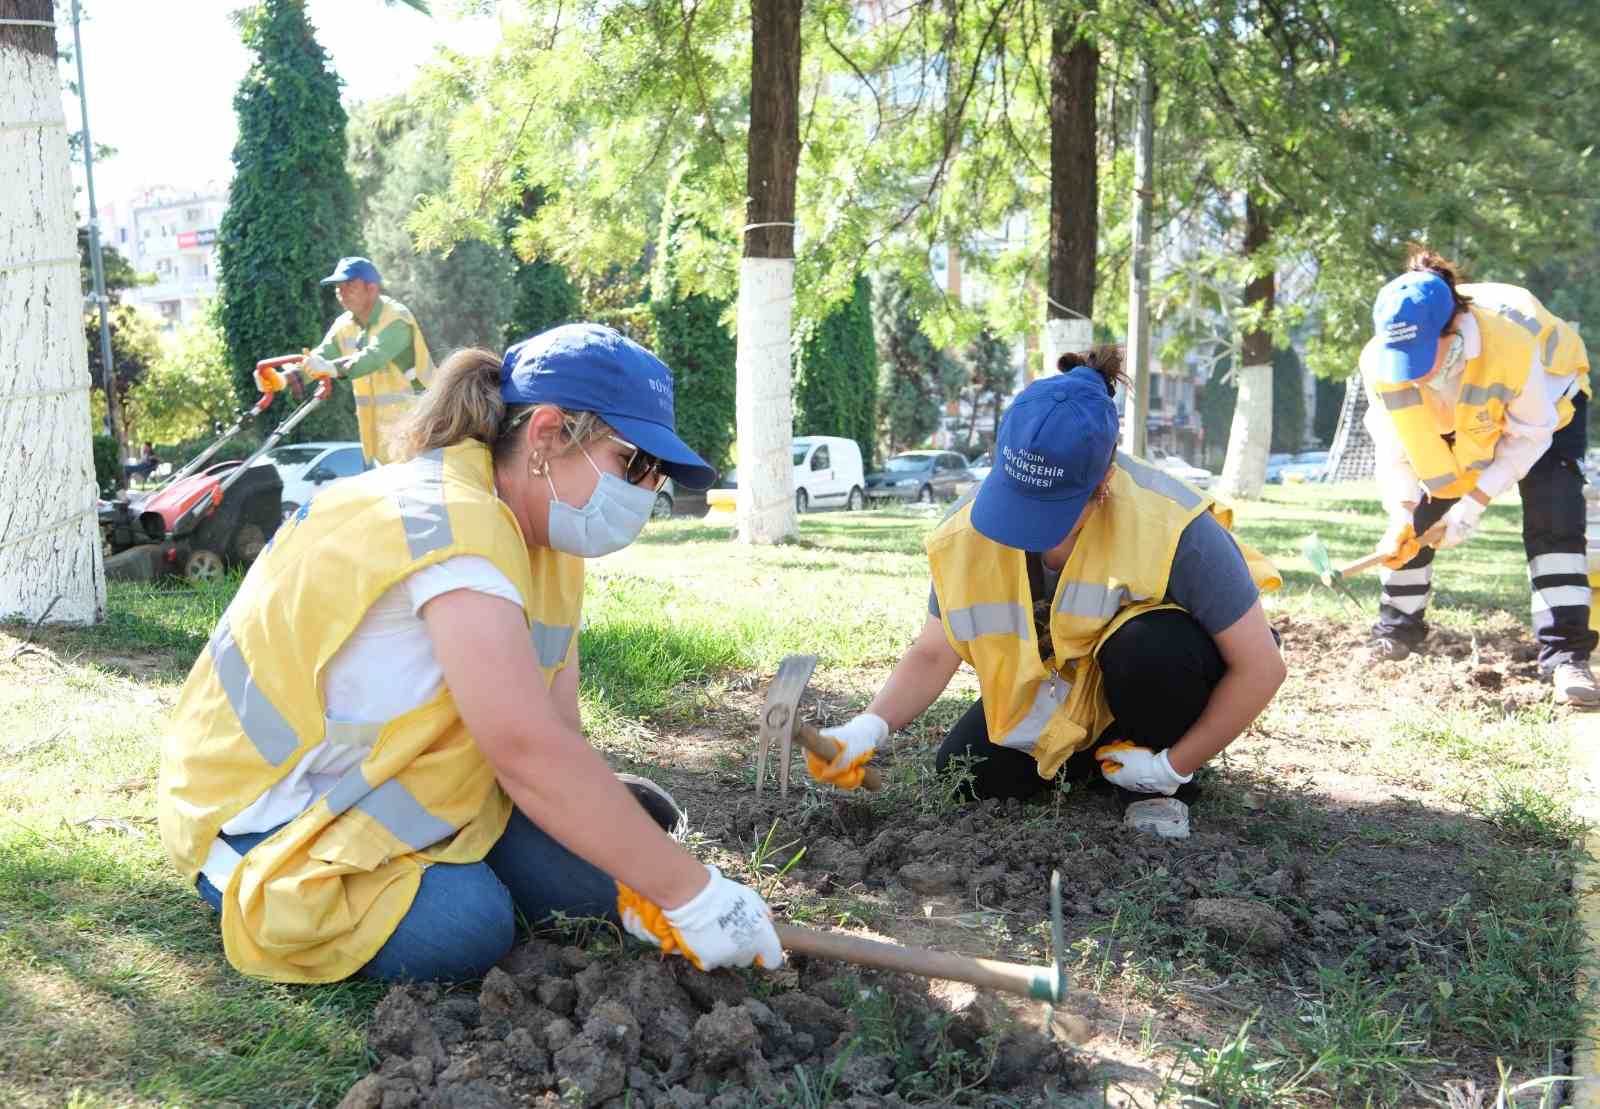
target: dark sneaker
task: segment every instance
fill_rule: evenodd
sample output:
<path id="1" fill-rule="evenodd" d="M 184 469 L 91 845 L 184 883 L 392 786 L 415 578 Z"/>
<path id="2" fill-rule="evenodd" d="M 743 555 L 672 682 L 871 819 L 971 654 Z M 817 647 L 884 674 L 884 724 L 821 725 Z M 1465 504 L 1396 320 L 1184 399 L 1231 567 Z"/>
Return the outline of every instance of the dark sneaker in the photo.
<path id="1" fill-rule="evenodd" d="M 1380 637 L 1372 640 L 1369 648 L 1376 661 L 1400 661 L 1408 657 L 1413 653 L 1413 648 L 1398 640 Z"/>
<path id="2" fill-rule="evenodd" d="M 675 839 L 681 839 L 687 830 L 687 816 L 665 789 L 649 779 L 625 773 L 617 773 L 616 778 L 625 785 L 648 814 L 667 834 Z"/>
<path id="3" fill-rule="evenodd" d="M 1559 664 L 1551 675 L 1555 703 L 1587 708 L 1600 707 L 1600 689 L 1588 662 Z"/>

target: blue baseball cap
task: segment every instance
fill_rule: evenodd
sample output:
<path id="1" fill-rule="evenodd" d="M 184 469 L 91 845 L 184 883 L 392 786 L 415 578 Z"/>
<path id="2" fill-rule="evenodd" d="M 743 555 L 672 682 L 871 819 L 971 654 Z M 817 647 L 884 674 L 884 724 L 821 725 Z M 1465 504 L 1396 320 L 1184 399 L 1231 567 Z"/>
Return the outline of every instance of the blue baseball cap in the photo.
<path id="1" fill-rule="evenodd" d="M 669 368 L 650 351 L 610 327 L 588 322 L 561 325 L 521 341 L 506 351 L 501 364 L 501 397 L 508 403 L 551 403 L 566 410 L 595 412 L 622 438 L 661 460 L 663 471 L 679 485 L 692 490 L 709 489 L 717 473 L 675 434 L 673 375 Z"/>
<path id="2" fill-rule="evenodd" d="M 982 535 L 1005 546 L 1039 553 L 1058 545 L 1071 531 L 1112 463 L 1119 437 L 1119 416 L 1103 375 L 1089 367 L 1079 367 L 1062 374 L 1041 378 L 1027 386 L 1008 409 L 997 433 L 993 452 L 994 466 L 978 489 L 971 512 L 971 523 Z"/>
<path id="3" fill-rule="evenodd" d="M 375 265 L 367 258 L 355 256 L 341 258 L 337 264 L 333 273 L 321 279 L 320 285 L 340 284 L 347 280 L 358 279 L 375 284 L 381 284 L 379 272 Z"/>
<path id="4" fill-rule="evenodd" d="M 1378 354 L 1378 371 L 1387 383 L 1413 382 L 1431 372 L 1435 362 L 1441 334 L 1455 314 L 1455 299 L 1448 283 L 1436 274 L 1426 271 L 1410 271 L 1392 280 L 1378 293 L 1373 309 L 1374 334 L 1382 342 Z"/>

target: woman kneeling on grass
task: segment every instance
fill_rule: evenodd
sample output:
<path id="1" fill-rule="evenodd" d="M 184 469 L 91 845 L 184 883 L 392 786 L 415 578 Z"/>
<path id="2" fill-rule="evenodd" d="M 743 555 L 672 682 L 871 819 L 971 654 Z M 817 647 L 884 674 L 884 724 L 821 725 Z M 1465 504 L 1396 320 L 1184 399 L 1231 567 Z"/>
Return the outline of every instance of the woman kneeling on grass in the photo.
<path id="1" fill-rule="evenodd" d="M 783 956 L 762 898 L 696 860 L 666 833 L 682 816 L 662 790 L 620 782 L 579 731 L 577 642 L 584 559 L 620 550 L 639 535 L 666 476 L 691 489 L 707 488 L 715 473 L 675 435 L 672 373 L 648 351 L 606 327 L 574 323 L 514 345 L 502 359 L 479 349 L 453 354 L 405 427 L 401 465 L 383 467 L 329 489 L 288 520 L 247 575 L 185 684 L 163 752 L 158 794 L 162 838 L 177 869 L 220 914 L 227 959 L 245 974 L 285 982 L 329 982 L 357 974 L 386 980 L 478 977 L 510 950 L 518 911 L 527 918 L 620 916 L 628 930 L 702 966 L 781 965 Z"/>
<path id="2" fill-rule="evenodd" d="M 827 733 L 844 745 L 832 764 L 807 756 L 815 778 L 853 789 L 878 743 L 930 707 L 964 660 L 976 670 L 982 695 L 947 735 L 935 759 L 942 772 L 958 759 L 971 769 L 971 792 L 979 798 L 1028 798 L 1064 769 L 1072 781 L 1100 774 L 1119 788 L 1131 823 L 1173 836 L 1187 835 L 1194 771 L 1240 734 L 1274 696 L 1286 669 L 1259 602 L 1258 588 L 1276 588 L 1280 581 L 1269 563 L 1237 543 L 1226 528 L 1232 514 L 1202 493 L 1147 463 L 1116 452 L 1120 421 L 1112 398 L 1121 376 L 1121 348 L 1101 347 L 1061 358 L 1061 373 L 1031 383 L 1007 411 L 996 436 L 993 471 L 926 540 L 933 585 L 924 629 L 864 713 Z"/>

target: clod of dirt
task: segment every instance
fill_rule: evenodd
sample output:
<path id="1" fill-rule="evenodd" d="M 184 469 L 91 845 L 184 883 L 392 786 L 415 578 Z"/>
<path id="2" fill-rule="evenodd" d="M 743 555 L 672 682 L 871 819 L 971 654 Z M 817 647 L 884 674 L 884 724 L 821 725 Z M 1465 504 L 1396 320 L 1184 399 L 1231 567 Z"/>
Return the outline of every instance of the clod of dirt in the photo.
<path id="1" fill-rule="evenodd" d="M 1261 954 L 1274 954 L 1283 948 L 1290 936 L 1291 924 L 1287 917 L 1267 904 L 1240 898 L 1197 899 L 1188 904 L 1186 915 L 1190 927 L 1203 929 L 1214 938 L 1230 946 Z"/>
<path id="2" fill-rule="evenodd" d="M 514 1103 L 504 1096 L 490 1083 L 480 1078 L 464 1083 L 441 1088 L 428 1103 L 428 1109 L 513 1109 Z"/>
<path id="3" fill-rule="evenodd" d="M 448 1062 L 444 1046 L 427 1013 L 410 990 L 402 988 L 391 991 L 375 1009 L 368 1035 L 368 1049 L 377 1057 L 400 1055 L 407 1057 L 424 1056 L 442 1069 Z"/>
<path id="4" fill-rule="evenodd" d="M 523 991 L 509 973 L 497 967 L 491 969 L 485 977 L 480 990 L 478 1006 L 482 1019 L 509 1018 L 522 1009 L 526 1002 Z"/>
<path id="5" fill-rule="evenodd" d="M 621 1094 L 626 1087 L 629 1067 L 638 1060 L 640 1052 L 640 1028 L 632 1013 L 619 1002 L 606 1000 L 595 1004 L 581 1033 L 568 1041 L 554 1055 L 554 1068 L 563 1088 L 579 1091 L 584 1105 L 596 1105 Z"/>
<path id="6" fill-rule="evenodd" d="M 1492 691 L 1497 691 L 1501 689 L 1504 683 L 1504 676 L 1500 671 L 1485 667 L 1475 670 L 1470 676 L 1470 681 L 1481 688 Z"/>
<path id="7" fill-rule="evenodd" d="M 718 1004 L 714 1010 L 699 1018 L 692 1031 L 690 1047 L 696 1062 L 713 1071 L 722 1071 L 744 1063 L 757 1052 L 760 1036 L 750 1013 L 744 1008 Z"/>
<path id="8" fill-rule="evenodd" d="M 960 889 L 965 885 L 965 879 L 961 871 L 952 866 L 930 862 L 911 862 L 901 867 L 898 876 L 902 884 L 915 893 L 926 895 L 933 895 Z"/>

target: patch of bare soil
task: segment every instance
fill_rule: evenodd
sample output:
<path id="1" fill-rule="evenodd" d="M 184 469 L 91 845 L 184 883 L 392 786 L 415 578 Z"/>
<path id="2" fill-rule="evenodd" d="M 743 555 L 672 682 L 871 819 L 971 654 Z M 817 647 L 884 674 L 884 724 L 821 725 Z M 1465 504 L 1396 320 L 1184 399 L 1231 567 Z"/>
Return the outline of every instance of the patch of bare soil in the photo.
<path id="1" fill-rule="evenodd" d="M 1068 951 L 1079 1044 L 1040 1035 L 1042 1007 L 975 991 L 796 958 L 781 974 L 703 973 L 632 944 L 581 949 L 531 939 L 473 993 L 426 986 L 395 989 L 378 1009 L 369 1040 L 378 1067 L 345 1098 L 346 1109 L 406 1106 L 597 1105 L 667 1106 L 977 1104 L 1152 1104 L 1176 1049 L 1224 1042 L 1248 1018 L 1293 1029 L 1313 1005 L 1334 1006 L 1325 973 L 1338 968 L 1362 1013 L 1406 1013 L 1417 1029 L 1449 1029 L 1474 960 L 1475 912 L 1488 902 L 1484 858 L 1511 849 L 1488 823 L 1369 761 L 1347 723 L 1419 699 L 1512 710 L 1547 699 L 1526 634 L 1511 626 L 1478 639 L 1437 631 L 1426 658 L 1373 665 L 1356 630 L 1331 623 L 1278 619 L 1293 674 L 1284 690 L 1301 724 L 1245 735 L 1226 764 L 1209 772 L 1188 840 L 1166 841 L 1126 829 L 1113 795 L 1090 784 L 1048 791 L 1040 802 L 955 803 L 929 775 L 905 774 L 906 763 L 931 764 L 932 751 L 901 738 L 881 761 L 902 771 L 881 798 L 811 790 L 797 761 L 788 802 L 749 789 L 759 683 L 725 684 L 709 706 L 652 722 L 627 743 L 631 770 L 648 764 L 688 809 L 701 856 L 763 889 L 780 917 L 818 927 L 843 927 L 958 952 L 1030 963 L 1048 962 L 1048 883 L 1052 869 L 1063 874 Z M 1430 1035 L 1422 1079 L 1376 1095 L 1375 1105 L 1433 1105 L 1451 1083 L 1494 1089 L 1496 1054 L 1517 1058 L 1489 1032 Z M 863 703 L 877 679 L 817 676 L 827 721 Z"/>

